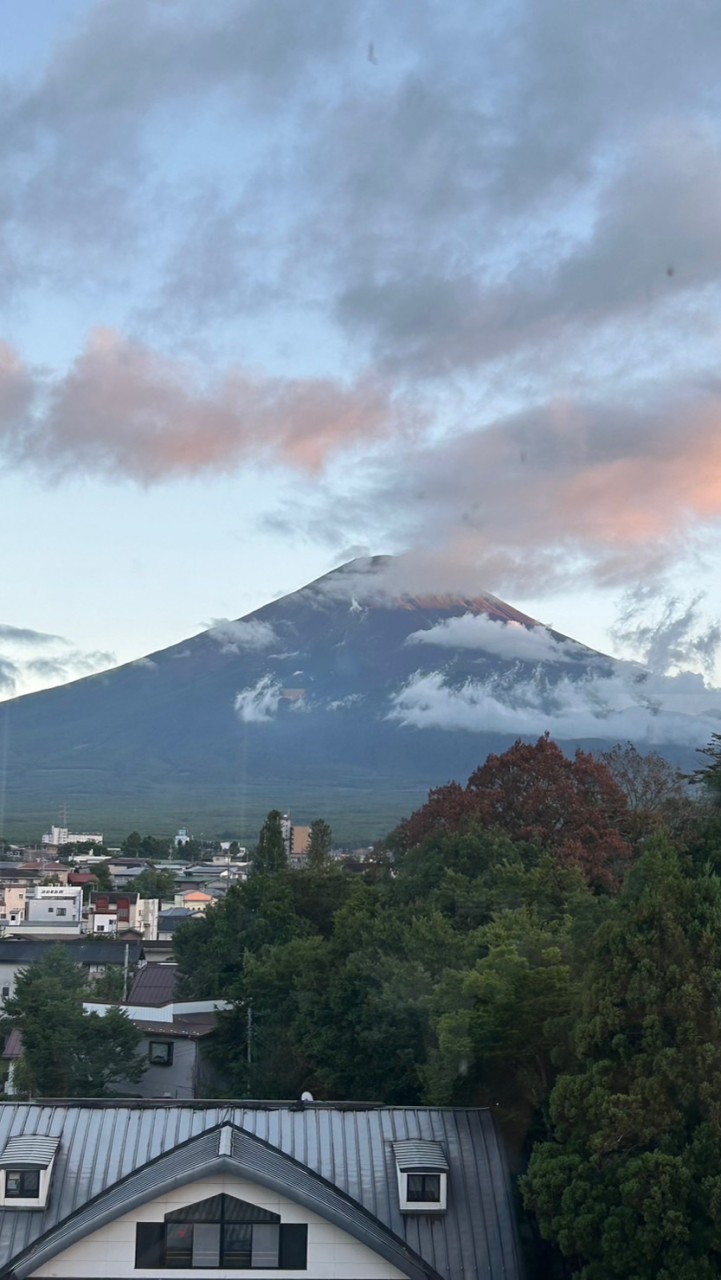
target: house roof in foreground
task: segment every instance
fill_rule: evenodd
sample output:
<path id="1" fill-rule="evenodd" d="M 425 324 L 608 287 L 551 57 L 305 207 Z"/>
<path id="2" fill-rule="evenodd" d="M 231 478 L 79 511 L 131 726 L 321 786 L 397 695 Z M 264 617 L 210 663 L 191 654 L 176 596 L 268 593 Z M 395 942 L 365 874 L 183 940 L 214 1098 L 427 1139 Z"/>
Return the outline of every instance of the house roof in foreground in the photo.
<path id="1" fill-rule="evenodd" d="M 275 1187 L 362 1239 L 414 1280 L 443 1277 L 453 1280 L 513 1280 L 521 1275 L 508 1173 L 489 1111 L 430 1108 L 392 1108 L 355 1104 L 203 1103 L 103 1102 L 94 1103 L 0 1104 L 0 1158 L 8 1139 L 30 1133 L 59 1139 L 48 1208 L 43 1213 L 4 1209 L 0 1222 L 0 1275 L 14 1274 L 22 1280 L 53 1255 L 138 1204 L 154 1199 L 168 1183 L 178 1184 L 224 1170 Z M 449 1163 L 448 1208 L 444 1214 L 401 1214 L 399 1204 L 394 1143 L 437 1143 Z"/>

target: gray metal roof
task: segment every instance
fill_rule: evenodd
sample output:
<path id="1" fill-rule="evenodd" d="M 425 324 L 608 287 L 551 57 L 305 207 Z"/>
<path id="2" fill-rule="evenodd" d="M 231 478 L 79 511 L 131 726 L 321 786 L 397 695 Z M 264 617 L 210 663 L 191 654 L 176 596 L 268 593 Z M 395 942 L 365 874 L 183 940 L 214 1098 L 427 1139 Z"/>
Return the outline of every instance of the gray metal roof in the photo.
<path id="1" fill-rule="evenodd" d="M 125 944 L 119 942 L 89 941 L 79 938 L 71 939 L 58 937 L 57 941 L 12 939 L 0 939 L 0 962 L 27 965 L 40 958 L 55 945 L 62 945 L 74 962 L 93 965 L 124 964 L 125 954 Z M 129 942 L 129 963 L 136 964 L 142 957 L 142 944 Z"/>
<path id="2" fill-rule="evenodd" d="M 96 1103 L 0 1103 L 0 1151 L 10 1137 L 38 1134 L 59 1139 L 48 1207 L 43 1213 L 6 1209 L 0 1217 L 0 1276 L 12 1271 L 22 1280 L 57 1251 L 135 1205 L 156 1198 L 163 1186 L 184 1184 L 212 1169 L 226 1169 L 268 1185 L 283 1186 L 284 1192 L 359 1237 L 415 1280 L 436 1274 L 451 1280 L 514 1280 L 521 1275 L 508 1173 L 489 1111 L 320 1104 L 176 1104 L 109 1102 Z M 399 1208 L 394 1144 L 410 1143 L 438 1145 L 448 1160 L 448 1211 L 442 1215 L 402 1214 Z"/>
<path id="3" fill-rule="evenodd" d="M 10 1138 L 0 1156 L 0 1169 L 44 1169 L 50 1165 L 57 1151 L 59 1144 L 59 1138 L 33 1135 L 28 1134 Z"/>

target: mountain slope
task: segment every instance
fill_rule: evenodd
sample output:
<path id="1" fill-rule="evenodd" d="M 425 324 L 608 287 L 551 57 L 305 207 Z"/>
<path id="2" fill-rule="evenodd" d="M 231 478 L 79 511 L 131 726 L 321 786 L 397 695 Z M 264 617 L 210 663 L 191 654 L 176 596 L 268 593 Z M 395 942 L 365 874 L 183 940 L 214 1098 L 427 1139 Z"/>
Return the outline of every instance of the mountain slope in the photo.
<path id="1" fill-rule="evenodd" d="M 633 665 L 618 663 L 553 631 L 492 596 L 398 595 L 386 557 L 351 563 L 237 621 L 225 624 L 116 670 L 0 704 L 0 797 L 4 797 L 6 834 L 37 835 L 66 802 L 73 826 L 102 829 L 113 839 L 134 827 L 167 832 L 186 821 L 199 834 L 233 833 L 252 841 L 268 808 L 289 809 L 299 822 L 326 816 L 340 841 L 375 839 L 422 800 L 429 787 L 466 775 L 492 750 L 502 750 L 519 735 L 536 736 L 548 728 L 562 743 L 602 746 L 627 737 L 679 755 L 705 743 L 718 722 L 721 699 L 697 677 L 663 681 Z"/>

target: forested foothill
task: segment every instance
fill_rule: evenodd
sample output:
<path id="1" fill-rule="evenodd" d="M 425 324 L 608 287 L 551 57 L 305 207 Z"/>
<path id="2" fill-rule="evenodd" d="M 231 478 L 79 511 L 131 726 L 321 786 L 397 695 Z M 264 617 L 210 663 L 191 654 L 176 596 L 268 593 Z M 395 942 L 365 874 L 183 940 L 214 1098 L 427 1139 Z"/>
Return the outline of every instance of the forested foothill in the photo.
<path id="1" fill-rule="evenodd" d="M 587 1280 L 696 1280 L 721 1274 L 721 734 L 706 747 L 704 764 L 692 779 L 683 779 L 658 756 L 621 745 L 599 759 L 580 751 L 569 760 L 548 736 L 489 758 L 466 783 L 441 786 L 376 849 L 362 876 L 351 875 L 323 853 L 307 869 L 289 871 L 279 853 L 270 814 L 255 872 L 206 915 L 175 935 L 184 997 L 232 997 L 234 1009 L 221 1015 L 215 1051 L 236 1097 L 295 1098 L 309 1088 L 317 1098 L 490 1106 L 506 1138 L 532 1275 L 583 1276 Z"/>

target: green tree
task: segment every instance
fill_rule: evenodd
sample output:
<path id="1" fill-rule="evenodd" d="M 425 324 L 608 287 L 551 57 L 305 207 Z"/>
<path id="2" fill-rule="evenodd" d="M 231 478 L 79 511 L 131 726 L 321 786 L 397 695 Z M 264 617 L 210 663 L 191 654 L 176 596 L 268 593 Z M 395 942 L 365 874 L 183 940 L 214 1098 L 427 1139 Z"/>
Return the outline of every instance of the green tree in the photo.
<path id="1" fill-rule="evenodd" d="M 282 814 L 277 810 L 272 810 L 268 814 L 259 835 L 258 845 L 253 860 L 253 871 L 257 874 L 275 874 L 288 866 L 288 856 L 282 828 Z"/>
<path id="2" fill-rule="evenodd" d="M 172 898 L 176 891 L 176 877 L 172 871 L 148 867 L 136 876 L 129 887 L 133 892 L 137 892 L 141 898 Z"/>
<path id="3" fill-rule="evenodd" d="M 7 1023 L 21 1031 L 23 1044 L 22 1065 L 17 1079 L 27 1092 L 39 1097 L 95 1097 L 104 1095 L 114 1083 L 123 1080 L 135 1081 L 141 1077 L 145 1064 L 136 1051 L 141 1038 L 140 1030 L 119 1010 L 110 1010 L 104 1017 L 83 1011 L 83 1000 L 88 998 L 82 969 L 73 963 L 63 946 L 58 945 L 18 975 L 14 996 L 5 1002 L 4 1016 Z"/>
<path id="4" fill-rule="evenodd" d="M 526 1205 L 535 1212 L 543 1235 L 556 1243 L 586 1280 L 707 1280 L 721 1273 L 721 879 L 713 870 L 685 862 L 668 844 L 656 838 L 631 873 L 609 920 L 601 925 L 592 948 L 574 1035 L 577 1069 L 560 1077 L 550 1098 L 553 1139 L 535 1146 L 523 1188 Z"/>
<path id="5" fill-rule="evenodd" d="M 89 870 L 95 877 L 97 881 L 97 887 L 102 890 L 109 891 L 113 889 L 112 880 L 107 862 L 104 861 L 96 864 L 90 864 Z"/>
<path id="6" fill-rule="evenodd" d="M 308 866 L 317 870 L 328 866 L 330 862 L 330 853 L 332 846 L 332 831 L 328 823 L 322 819 L 317 819 L 311 824 L 307 858 Z"/>

